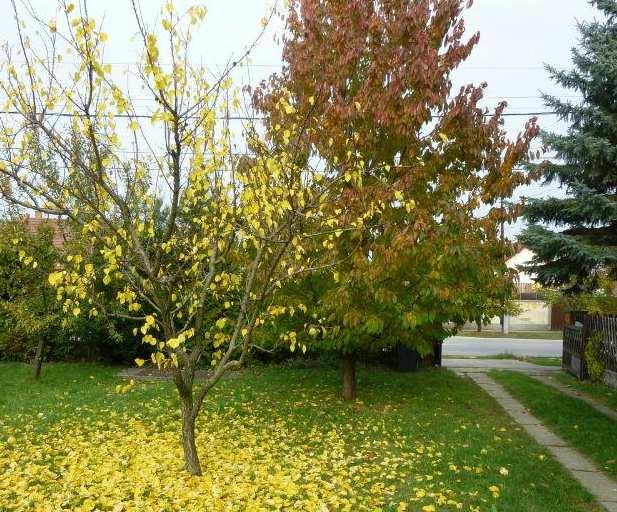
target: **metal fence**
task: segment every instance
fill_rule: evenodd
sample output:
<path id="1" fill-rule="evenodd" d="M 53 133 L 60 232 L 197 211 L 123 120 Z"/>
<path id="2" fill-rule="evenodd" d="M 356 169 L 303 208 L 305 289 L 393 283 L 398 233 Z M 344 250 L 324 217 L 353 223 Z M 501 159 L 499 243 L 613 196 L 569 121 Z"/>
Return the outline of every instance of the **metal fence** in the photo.
<path id="1" fill-rule="evenodd" d="M 585 325 L 587 335 L 591 336 L 597 333 L 602 333 L 602 343 L 600 347 L 600 358 L 606 369 L 617 373 L 617 317 L 605 315 L 587 315 Z"/>
<path id="2" fill-rule="evenodd" d="M 608 371 L 617 373 L 617 316 L 609 315 L 592 315 L 581 312 L 571 314 L 575 324 L 564 326 L 562 366 L 581 380 L 588 377 L 585 361 L 585 351 L 590 337 L 600 334 L 602 339 L 599 352 L 600 360 Z"/>
<path id="3" fill-rule="evenodd" d="M 586 371 L 584 359 L 585 345 L 585 339 L 583 336 L 583 327 L 568 325 L 564 327 L 563 340 L 562 367 L 582 380 L 586 377 Z"/>

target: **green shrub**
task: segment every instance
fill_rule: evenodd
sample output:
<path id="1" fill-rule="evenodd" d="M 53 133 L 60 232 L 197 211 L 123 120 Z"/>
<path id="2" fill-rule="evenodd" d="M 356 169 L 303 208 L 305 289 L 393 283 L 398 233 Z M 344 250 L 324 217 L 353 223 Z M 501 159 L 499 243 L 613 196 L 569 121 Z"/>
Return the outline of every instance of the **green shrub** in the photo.
<path id="1" fill-rule="evenodd" d="M 55 248 L 52 242 L 54 234 L 51 225 L 43 224 L 34 232 L 27 230 L 20 220 L 0 220 L 0 360 L 17 361 L 30 361 L 40 340 L 44 342 L 43 359 L 54 361 L 98 361 L 129 364 L 137 357 L 143 357 L 147 352 L 132 332 L 135 325 L 119 318 L 112 320 L 99 317 L 85 318 L 81 316 L 68 318 L 62 314 L 62 306 L 56 299 L 56 293 L 48 284 L 49 273 L 53 271 L 62 257 L 62 249 Z M 117 290 L 105 290 L 110 295 Z M 102 300 L 108 300 L 108 296 L 102 295 Z"/>
<path id="2" fill-rule="evenodd" d="M 604 374 L 606 368 L 602 358 L 602 347 L 604 340 L 603 332 L 598 331 L 589 337 L 585 350 L 585 361 L 589 375 L 592 381 L 599 382 L 603 380 Z"/>

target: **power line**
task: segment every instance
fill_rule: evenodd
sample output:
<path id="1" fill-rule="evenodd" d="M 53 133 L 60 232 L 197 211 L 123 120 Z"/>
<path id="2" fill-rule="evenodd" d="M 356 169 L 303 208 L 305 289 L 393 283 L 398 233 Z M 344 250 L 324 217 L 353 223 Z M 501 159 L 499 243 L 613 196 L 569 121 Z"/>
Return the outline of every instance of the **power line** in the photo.
<path id="1" fill-rule="evenodd" d="M 498 64 L 476 65 L 472 65 L 462 64 L 459 69 L 464 70 L 468 69 L 475 70 L 545 70 L 545 66 L 540 64 L 506 64 L 502 65 Z M 242 67 L 267 68 L 280 68 L 286 64 L 282 61 L 278 63 L 268 63 L 264 62 L 258 63 L 246 62 L 242 63 Z M 131 61 L 105 60 L 100 63 L 105 65 L 132 66 L 142 66 L 145 64 L 141 61 Z M 80 61 L 68 59 L 64 59 L 58 64 L 65 65 L 79 65 Z M 213 62 L 208 65 L 214 67 L 225 67 L 228 63 L 218 62 Z M 565 68 L 571 65 L 570 63 L 554 65 L 558 68 Z M 20 64 L 27 64 L 25 60 L 21 59 L 17 59 L 13 62 Z M 171 65 L 170 61 L 161 61 L 160 64 L 165 65 Z"/>
<path id="2" fill-rule="evenodd" d="M 515 95 L 509 96 L 503 95 L 505 96 L 484 96 L 483 99 L 497 99 L 501 98 L 510 99 L 537 99 L 542 100 L 544 96 L 538 95 Z M 548 94 L 548 96 L 563 99 L 582 99 L 585 97 L 582 95 L 560 95 Z"/>
<path id="3" fill-rule="evenodd" d="M 557 111 L 540 111 L 538 112 L 508 112 L 500 114 L 503 117 L 532 117 L 558 115 Z M 215 118 L 219 120 L 233 121 L 242 120 L 247 121 L 264 120 L 268 118 L 262 116 L 219 116 Z M 85 114 L 81 114 L 61 112 L 55 112 L 45 112 L 45 116 L 70 118 L 79 117 L 89 117 Z M 151 119 L 153 115 L 145 114 L 114 114 L 113 118 L 138 119 Z M 25 117 L 24 113 L 16 110 L 1 110 L 0 115 L 16 115 Z M 444 114 L 434 114 L 432 118 L 443 118 Z M 484 113 L 483 117 L 492 117 L 495 113 Z M 199 116 L 186 116 L 189 118 L 196 118 Z"/>
<path id="4" fill-rule="evenodd" d="M 56 117 L 75 118 L 73 117 L 83 118 L 88 117 L 86 114 L 82 114 L 50 111 L 43 114 L 46 116 Z M 154 114 L 114 114 L 113 118 L 136 119 L 151 119 Z M 249 116 L 219 116 L 215 119 L 222 120 L 262 120 L 266 119 L 265 117 Z M 25 114 L 16 110 L 1 110 L 0 115 L 16 115 L 25 117 Z M 192 116 L 185 116 L 189 118 L 197 118 L 199 117 L 194 115 Z M 89 117 L 94 117 L 92 114 Z"/>
<path id="5" fill-rule="evenodd" d="M 534 65 L 519 65 L 521 66 L 513 65 L 505 65 L 501 66 L 497 65 L 477 66 L 468 66 L 462 65 L 459 70 L 483 70 L 500 71 L 505 70 L 509 71 L 524 70 L 545 70 L 545 66 Z M 559 68 L 568 66 L 556 66 Z"/>
<path id="6" fill-rule="evenodd" d="M 543 96 L 539 95 L 492 95 L 490 96 L 483 96 L 482 99 L 487 100 L 512 99 L 528 99 L 543 100 Z M 584 95 L 566 95 L 548 94 L 548 96 L 560 99 L 584 99 Z M 133 102 L 155 102 L 154 98 L 146 98 L 132 97 L 131 100 Z M 456 96 L 453 96 L 448 99 L 451 100 L 456 99 Z"/>

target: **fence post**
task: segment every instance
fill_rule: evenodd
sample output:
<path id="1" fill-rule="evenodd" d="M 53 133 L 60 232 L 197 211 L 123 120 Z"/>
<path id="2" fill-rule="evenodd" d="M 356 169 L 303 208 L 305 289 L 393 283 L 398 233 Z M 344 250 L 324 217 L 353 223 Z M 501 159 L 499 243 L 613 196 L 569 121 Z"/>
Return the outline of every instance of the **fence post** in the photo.
<path id="1" fill-rule="evenodd" d="M 585 356 L 587 343 L 588 341 L 590 326 L 590 318 L 589 314 L 585 313 L 583 317 L 581 353 L 580 376 L 578 376 L 579 380 L 585 380 L 587 377 L 587 372 Z"/>
<path id="2" fill-rule="evenodd" d="M 567 323 L 564 323 L 562 334 L 562 349 L 561 366 L 562 370 L 568 369 L 567 368 L 566 358 L 567 338 Z"/>

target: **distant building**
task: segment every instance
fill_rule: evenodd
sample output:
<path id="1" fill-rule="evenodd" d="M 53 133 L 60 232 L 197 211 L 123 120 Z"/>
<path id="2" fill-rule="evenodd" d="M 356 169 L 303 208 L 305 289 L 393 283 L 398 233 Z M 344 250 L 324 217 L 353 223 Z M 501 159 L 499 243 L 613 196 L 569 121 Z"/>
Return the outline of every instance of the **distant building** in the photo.
<path id="1" fill-rule="evenodd" d="M 35 216 L 27 216 L 22 218 L 23 223 L 27 230 L 32 233 L 36 233 L 41 225 L 49 225 L 53 230 L 53 245 L 57 248 L 61 248 L 68 239 L 69 241 L 68 231 L 62 220 L 58 218 L 44 218 L 40 212 L 35 212 Z"/>
<path id="2" fill-rule="evenodd" d="M 529 284 L 534 286 L 535 282 L 534 276 L 524 271 L 518 269 L 519 266 L 529 264 L 535 255 L 531 250 L 523 247 L 513 256 L 507 260 L 506 264 L 508 268 L 515 269 L 518 271 L 518 282 L 525 285 Z"/>
<path id="3" fill-rule="evenodd" d="M 559 306 L 548 304 L 545 300 L 543 291 L 536 283 L 533 275 L 526 272 L 518 267 L 529 264 L 535 255 L 531 250 L 521 247 L 517 253 L 507 260 L 506 264 L 508 268 L 515 269 L 518 273 L 517 278 L 518 296 L 514 300 L 520 312 L 515 316 L 509 316 L 507 319 L 509 331 L 531 330 L 562 330 L 564 323 L 564 314 Z M 494 316 L 489 325 L 482 327 L 488 330 L 501 330 L 502 319 Z M 473 329 L 475 324 L 467 324 L 466 329 Z"/>
<path id="4" fill-rule="evenodd" d="M 523 247 L 505 263 L 509 268 L 517 270 L 518 297 L 515 301 L 520 311 L 518 315 L 509 317 L 509 330 L 562 330 L 564 321 L 564 316 L 561 308 L 547 303 L 540 287 L 535 283 L 535 276 L 519 268 L 531 262 L 535 255 L 531 250 Z M 501 318 L 496 318 L 491 321 L 491 328 L 500 328 Z"/>

